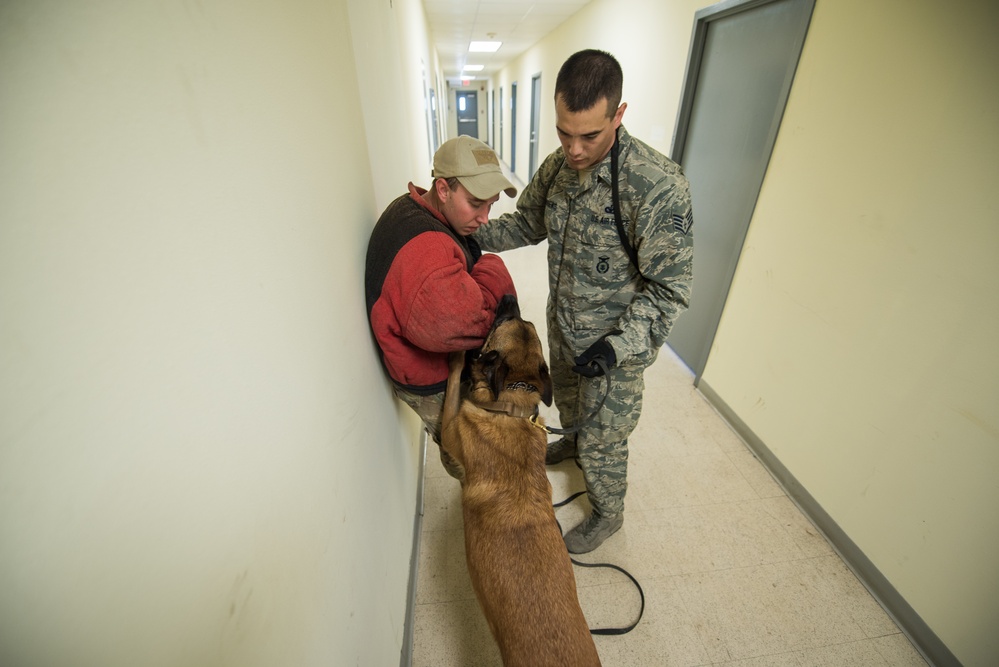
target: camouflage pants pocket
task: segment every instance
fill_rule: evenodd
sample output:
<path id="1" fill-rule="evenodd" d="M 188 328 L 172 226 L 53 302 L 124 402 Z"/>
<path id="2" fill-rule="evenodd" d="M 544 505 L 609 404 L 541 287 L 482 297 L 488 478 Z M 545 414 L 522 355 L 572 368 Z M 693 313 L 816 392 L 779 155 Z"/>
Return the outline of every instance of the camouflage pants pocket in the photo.
<path id="1" fill-rule="evenodd" d="M 426 429 L 435 443 L 440 444 L 442 414 L 445 392 L 423 396 L 407 392 L 397 387 L 393 387 L 396 396 L 412 408 L 424 423 Z"/>

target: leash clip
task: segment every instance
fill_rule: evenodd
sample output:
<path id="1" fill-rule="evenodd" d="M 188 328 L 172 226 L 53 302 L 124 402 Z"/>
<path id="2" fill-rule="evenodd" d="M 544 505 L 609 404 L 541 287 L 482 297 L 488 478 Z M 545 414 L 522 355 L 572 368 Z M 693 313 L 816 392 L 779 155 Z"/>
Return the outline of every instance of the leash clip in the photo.
<path id="1" fill-rule="evenodd" d="M 529 418 L 530 423 L 537 428 L 541 429 L 547 433 L 551 433 L 548 427 L 538 422 L 539 413 L 536 413 Z"/>

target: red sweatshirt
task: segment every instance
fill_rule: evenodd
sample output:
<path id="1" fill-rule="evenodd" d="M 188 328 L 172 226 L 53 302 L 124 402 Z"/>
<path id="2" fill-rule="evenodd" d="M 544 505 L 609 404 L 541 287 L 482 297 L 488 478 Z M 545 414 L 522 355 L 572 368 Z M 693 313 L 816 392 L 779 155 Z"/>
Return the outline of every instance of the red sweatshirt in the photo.
<path id="1" fill-rule="evenodd" d="M 428 207 L 421 197 L 426 191 L 410 184 L 409 193 L 398 198 L 389 205 L 374 227 L 367 251 L 365 285 L 369 321 L 388 375 L 399 386 L 413 393 L 427 395 L 444 391 L 448 374 L 447 356 L 450 351 L 475 349 L 481 345 L 492 324 L 497 303 L 504 294 L 516 294 L 512 280 L 502 260 L 496 255 L 486 254 L 475 260 L 464 237 L 456 235 L 440 214 Z"/>

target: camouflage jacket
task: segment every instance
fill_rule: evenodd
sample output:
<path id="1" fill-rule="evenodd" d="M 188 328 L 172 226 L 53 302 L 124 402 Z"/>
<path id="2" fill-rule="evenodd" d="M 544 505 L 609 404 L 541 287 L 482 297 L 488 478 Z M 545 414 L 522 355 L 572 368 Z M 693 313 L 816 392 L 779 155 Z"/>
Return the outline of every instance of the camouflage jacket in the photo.
<path id="1" fill-rule="evenodd" d="M 654 361 L 676 318 L 689 304 L 693 251 L 691 201 L 688 181 L 678 165 L 639 140 L 632 138 L 622 126 L 619 130 L 619 189 L 622 223 L 637 256 L 641 272 L 637 271 L 620 239 L 612 210 L 611 155 L 595 166 L 586 183 L 580 183 L 578 172 L 566 166 L 561 147 L 545 159 L 519 198 L 516 212 L 506 214 L 481 227 L 474 236 L 484 250 L 497 252 L 548 240 L 549 294 L 547 318 L 549 328 L 556 327 L 579 354 L 601 336 L 616 330 L 608 339 L 616 353 L 618 362 L 646 365 Z"/>

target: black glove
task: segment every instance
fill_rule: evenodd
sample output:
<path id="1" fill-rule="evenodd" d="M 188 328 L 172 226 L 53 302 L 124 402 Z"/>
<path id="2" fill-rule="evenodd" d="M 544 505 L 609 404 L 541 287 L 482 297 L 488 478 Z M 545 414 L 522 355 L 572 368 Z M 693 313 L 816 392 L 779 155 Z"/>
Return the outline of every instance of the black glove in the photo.
<path id="1" fill-rule="evenodd" d="M 603 369 L 594 362 L 600 359 L 608 369 L 614 366 L 616 362 L 616 355 L 614 349 L 606 339 L 611 334 L 607 334 L 599 339 L 580 355 L 574 359 L 573 371 L 587 378 L 591 378 L 604 375 Z"/>
<path id="2" fill-rule="evenodd" d="M 469 251 L 470 251 L 474 265 L 482 255 L 482 251 L 480 246 L 476 240 L 469 236 L 465 238 Z"/>

